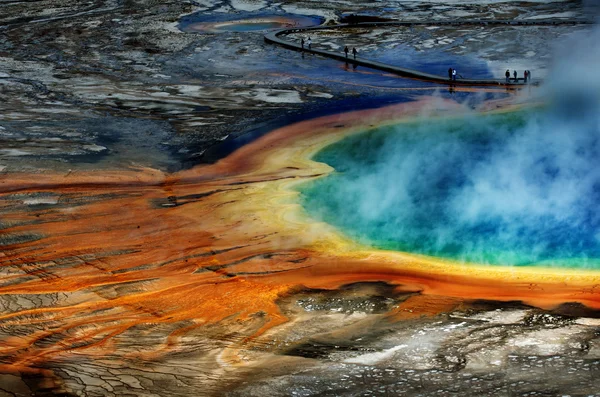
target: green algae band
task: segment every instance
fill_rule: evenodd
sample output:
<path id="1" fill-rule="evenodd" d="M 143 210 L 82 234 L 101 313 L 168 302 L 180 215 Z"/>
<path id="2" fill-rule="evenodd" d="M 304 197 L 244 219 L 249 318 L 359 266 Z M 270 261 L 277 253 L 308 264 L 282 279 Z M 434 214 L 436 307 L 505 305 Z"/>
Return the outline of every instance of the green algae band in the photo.
<path id="1" fill-rule="evenodd" d="M 347 235 L 361 243 L 382 249 L 404 251 L 448 258 L 469 263 L 600 268 L 600 183 L 599 158 L 600 154 L 599 123 L 563 114 L 555 109 L 431 120 L 376 128 L 344 139 L 322 150 L 313 159 L 331 165 L 336 172 L 301 187 L 301 200 L 310 216 L 333 225 Z"/>

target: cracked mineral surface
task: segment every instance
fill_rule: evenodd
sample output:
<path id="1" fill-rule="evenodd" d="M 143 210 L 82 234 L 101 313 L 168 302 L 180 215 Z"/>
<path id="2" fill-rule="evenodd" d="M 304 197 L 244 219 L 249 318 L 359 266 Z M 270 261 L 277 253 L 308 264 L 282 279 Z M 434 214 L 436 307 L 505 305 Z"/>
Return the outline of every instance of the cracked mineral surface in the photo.
<path id="1" fill-rule="evenodd" d="M 390 255 L 358 249 L 320 222 L 307 223 L 291 186 L 332 172 L 329 166 L 308 161 L 316 149 L 354 132 L 422 112 L 444 116 L 466 110 L 508 109 L 526 103 L 535 87 L 519 92 L 503 88 L 456 88 L 415 80 L 266 44 L 262 37 L 269 29 L 339 24 L 351 17 L 361 19 L 459 21 L 478 19 L 575 21 L 571 24 L 514 26 L 436 25 L 401 28 L 352 28 L 312 33 L 312 46 L 341 53 L 345 45 L 358 48 L 360 56 L 444 76 L 451 63 L 466 77 L 503 78 L 505 69 L 531 70 L 539 80 L 549 75 L 556 42 L 593 30 L 590 24 L 598 10 L 595 1 L 390 1 L 150 0 L 0 0 L 0 396 L 390 396 L 600 396 L 600 279 L 595 272 L 531 274 L 518 269 L 499 275 L 462 268 L 446 270 L 446 263 L 407 254 Z M 307 32 L 290 33 L 286 39 L 299 42 Z"/>

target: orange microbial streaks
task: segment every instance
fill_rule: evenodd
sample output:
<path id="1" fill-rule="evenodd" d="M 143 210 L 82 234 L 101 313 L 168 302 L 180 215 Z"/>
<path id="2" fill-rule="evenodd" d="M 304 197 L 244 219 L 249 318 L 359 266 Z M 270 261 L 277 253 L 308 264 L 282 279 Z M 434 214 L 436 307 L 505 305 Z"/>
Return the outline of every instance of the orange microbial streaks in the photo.
<path id="1" fill-rule="evenodd" d="M 0 361 L 15 371 L 37 371 L 44 362 L 67 359 L 75 354 L 98 358 L 109 353 L 154 360 L 168 353 L 187 349 L 183 339 L 215 328 L 239 330 L 234 343 L 243 343 L 286 321 L 276 301 L 301 287 L 332 290 L 354 282 L 383 281 L 396 286 L 398 291 L 421 293 L 402 304 L 389 318 L 399 320 L 408 318 L 406 313 L 433 314 L 452 309 L 469 299 L 519 300 L 546 308 L 573 301 L 600 309 L 600 297 L 592 286 L 600 283 L 600 275 L 591 272 L 469 267 L 447 261 L 409 254 L 371 250 L 346 239 L 330 226 L 309 220 L 297 202 L 296 184 L 330 173 L 332 168 L 309 159 L 323 146 L 368 127 L 416 117 L 425 107 L 429 113 L 442 116 L 460 111 L 460 106 L 450 102 L 425 100 L 378 109 L 330 116 L 281 128 L 244 147 L 214 165 L 199 167 L 169 175 L 151 169 L 39 175 L 13 174 L 0 181 L 2 219 L 8 226 L 1 231 L 2 251 L 0 255 L 0 318 Z M 26 201 L 45 194 L 57 197 L 55 204 L 31 205 Z M 145 343 L 149 328 L 161 335 Z"/>
<path id="2" fill-rule="evenodd" d="M 397 321 L 406 320 L 437 315 L 437 314 L 450 312 L 457 309 L 463 305 L 464 301 L 461 299 L 444 296 L 430 295 L 422 295 L 418 294 L 410 297 L 389 314 L 390 320 Z"/>

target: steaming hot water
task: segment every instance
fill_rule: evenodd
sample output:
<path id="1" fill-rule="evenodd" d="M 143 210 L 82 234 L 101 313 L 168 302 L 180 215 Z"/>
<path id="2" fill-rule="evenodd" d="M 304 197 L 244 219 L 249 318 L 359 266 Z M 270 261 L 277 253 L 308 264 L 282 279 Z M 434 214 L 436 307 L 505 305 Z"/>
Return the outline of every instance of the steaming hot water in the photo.
<path id="1" fill-rule="evenodd" d="M 488 115 L 477 115 L 446 120 L 427 120 L 373 129 L 337 142 L 318 153 L 314 160 L 330 164 L 337 172 L 302 187 L 302 201 L 310 216 L 336 226 L 342 232 L 364 244 L 384 249 L 405 251 L 449 258 L 463 262 L 506 265 L 533 265 L 596 268 L 600 265 L 600 178 L 600 125 L 597 114 L 580 108 L 570 108 L 562 103 L 561 107 Z"/>

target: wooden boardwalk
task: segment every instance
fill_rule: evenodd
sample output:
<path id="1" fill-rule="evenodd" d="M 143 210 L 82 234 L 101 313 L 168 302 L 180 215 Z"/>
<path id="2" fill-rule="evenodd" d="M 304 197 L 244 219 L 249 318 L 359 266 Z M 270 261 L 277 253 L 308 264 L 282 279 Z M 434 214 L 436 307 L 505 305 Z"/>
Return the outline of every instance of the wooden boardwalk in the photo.
<path id="1" fill-rule="evenodd" d="M 343 52 L 334 52 L 315 48 L 314 42 L 311 49 L 303 48 L 300 43 L 285 40 L 279 36 L 295 33 L 304 33 L 309 34 L 314 31 L 325 30 L 339 30 L 355 28 L 430 26 L 462 26 L 466 25 L 493 26 L 505 25 L 510 26 L 541 26 L 562 25 L 593 24 L 593 21 L 573 19 L 575 20 L 460 20 L 438 21 L 434 20 L 420 21 L 374 22 L 300 28 L 285 29 L 267 33 L 264 37 L 265 42 L 275 44 L 291 50 L 300 51 L 319 55 L 345 62 L 395 74 L 400 76 L 448 85 L 477 86 L 506 86 L 514 88 L 526 85 L 522 76 L 515 82 L 512 75 L 507 85 L 505 78 L 497 79 L 465 79 L 449 80 L 447 76 L 442 76 L 392 65 L 367 59 L 359 56 L 355 58 L 350 53 L 347 58 Z M 542 80 L 534 79 L 531 84 L 539 84 Z"/>

